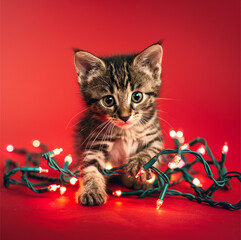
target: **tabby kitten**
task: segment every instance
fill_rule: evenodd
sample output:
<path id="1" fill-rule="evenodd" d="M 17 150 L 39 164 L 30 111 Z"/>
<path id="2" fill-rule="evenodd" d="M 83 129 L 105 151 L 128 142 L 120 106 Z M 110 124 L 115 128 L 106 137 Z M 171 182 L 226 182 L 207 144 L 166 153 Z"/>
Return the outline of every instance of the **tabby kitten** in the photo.
<path id="1" fill-rule="evenodd" d="M 86 205 L 99 205 L 105 203 L 107 199 L 106 188 L 106 180 L 100 170 L 110 163 L 114 167 L 127 163 L 126 172 L 126 176 L 133 176 L 131 185 L 138 185 L 135 177 L 141 167 L 162 149 L 163 144 L 156 106 L 156 98 L 159 93 L 159 89 L 161 82 L 161 64 L 163 51 L 161 45 L 158 43 L 150 46 L 143 51 L 136 55 L 122 55 L 104 58 L 99 58 L 86 51 L 76 50 L 75 55 L 75 65 L 81 92 L 88 107 L 88 112 L 84 118 L 79 122 L 76 133 L 76 147 L 82 179 L 80 188 L 76 194 L 76 199 L 79 204 Z M 152 173 L 149 169 L 145 174 L 141 175 L 138 179 L 140 187 L 144 187 L 147 180 L 152 177 Z"/>

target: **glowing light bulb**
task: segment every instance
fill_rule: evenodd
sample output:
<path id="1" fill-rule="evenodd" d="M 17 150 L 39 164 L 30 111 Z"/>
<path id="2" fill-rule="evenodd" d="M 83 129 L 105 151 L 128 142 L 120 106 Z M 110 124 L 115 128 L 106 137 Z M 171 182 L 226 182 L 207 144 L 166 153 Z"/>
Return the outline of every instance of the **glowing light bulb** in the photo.
<path id="1" fill-rule="evenodd" d="M 158 199 L 156 203 L 156 208 L 158 211 L 163 204 L 163 200 L 159 199 Z"/>
<path id="2" fill-rule="evenodd" d="M 79 180 L 75 177 L 71 177 L 69 181 L 71 185 L 75 185 L 78 181 Z"/>
<path id="3" fill-rule="evenodd" d="M 191 148 L 189 147 L 191 146 L 187 143 L 183 144 L 180 148 L 182 150 Z"/>
<path id="4" fill-rule="evenodd" d="M 228 146 L 226 141 L 225 144 L 223 146 L 222 150 L 222 154 L 227 154 L 228 150 Z"/>
<path id="5" fill-rule="evenodd" d="M 69 166 L 72 162 L 72 158 L 71 154 L 69 154 L 65 157 L 64 161 L 69 163 Z"/>
<path id="6" fill-rule="evenodd" d="M 40 142 L 39 140 L 34 140 L 32 143 L 33 146 L 37 148 L 38 147 L 39 147 L 41 143 Z"/>
<path id="7" fill-rule="evenodd" d="M 139 171 L 135 177 L 136 178 L 137 178 L 141 175 L 147 172 L 146 171 L 142 166 Z"/>
<path id="8" fill-rule="evenodd" d="M 48 169 L 44 169 L 40 167 L 39 168 L 39 173 L 48 173 Z"/>
<path id="9" fill-rule="evenodd" d="M 178 131 L 176 134 L 177 138 L 182 138 L 183 136 L 183 132 L 182 131 Z"/>
<path id="10" fill-rule="evenodd" d="M 171 169 L 175 169 L 177 167 L 175 163 L 173 162 L 169 162 L 168 167 Z"/>
<path id="11" fill-rule="evenodd" d="M 55 155 L 61 154 L 60 153 L 64 150 L 61 148 L 57 149 L 59 148 L 57 148 L 53 150 Z"/>
<path id="12" fill-rule="evenodd" d="M 193 182 L 194 185 L 198 187 L 202 187 L 202 185 L 199 180 L 198 178 L 194 178 L 192 182 Z"/>
<path id="13" fill-rule="evenodd" d="M 60 186 L 55 184 L 53 184 L 48 187 L 49 191 L 56 191 L 59 187 L 60 189 Z"/>
<path id="14" fill-rule="evenodd" d="M 155 181 L 155 175 L 153 174 L 152 178 L 146 181 L 147 182 L 151 184 Z"/>
<path id="15" fill-rule="evenodd" d="M 51 154 L 51 157 L 53 157 L 60 154 L 63 150 L 62 148 L 57 148 L 53 150 L 53 154 Z"/>
<path id="16" fill-rule="evenodd" d="M 182 167 L 183 166 L 185 165 L 185 162 L 184 163 L 184 165 L 183 165 L 183 163 L 182 163 L 180 164 L 181 161 L 182 161 L 182 160 L 181 156 L 177 154 L 172 160 L 173 161 L 169 162 L 168 167 L 171 169 L 177 168 L 177 167 Z M 181 165 L 179 166 L 179 165 L 179 164 Z"/>
<path id="17" fill-rule="evenodd" d="M 201 154 L 201 155 L 205 155 L 206 151 L 204 146 L 202 146 L 198 148 L 197 152 Z"/>
<path id="18" fill-rule="evenodd" d="M 181 159 L 179 163 L 177 164 L 177 168 L 183 168 L 181 167 L 185 166 L 185 162 Z"/>
<path id="19" fill-rule="evenodd" d="M 107 163 L 105 167 L 105 169 L 109 170 L 112 169 L 112 165 L 109 163 Z"/>
<path id="20" fill-rule="evenodd" d="M 122 195 L 122 191 L 120 190 L 116 190 L 118 191 L 114 191 L 112 194 L 115 196 L 120 197 Z"/>
<path id="21" fill-rule="evenodd" d="M 176 137 L 176 133 L 175 130 L 171 130 L 169 133 L 169 134 L 171 138 L 175 138 Z"/>
<path id="22" fill-rule="evenodd" d="M 62 195 L 66 192 L 67 188 L 65 186 L 61 186 L 60 189 L 60 194 Z"/>
<path id="23" fill-rule="evenodd" d="M 177 154 L 172 161 L 177 165 L 178 163 L 179 165 L 179 163 L 182 159 L 180 155 Z"/>
<path id="24" fill-rule="evenodd" d="M 185 142 L 185 138 L 183 137 L 179 138 L 178 137 L 180 144 L 183 144 Z"/>
<path id="25" fill-rule="evenodd" d="M 14 150 L 14 146 L 12 145 L 8 145 L 6 148 L 7 151 L 9 152 L 13 152 Z"/>

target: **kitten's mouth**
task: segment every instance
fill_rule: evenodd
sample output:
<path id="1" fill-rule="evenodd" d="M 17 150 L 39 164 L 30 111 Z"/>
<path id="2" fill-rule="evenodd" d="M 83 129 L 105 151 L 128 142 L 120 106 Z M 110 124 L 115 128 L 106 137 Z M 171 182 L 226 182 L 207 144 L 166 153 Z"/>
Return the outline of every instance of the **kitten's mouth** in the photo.
<path id="1" fill-rule="evenodd" d="M 133 118 L 131 117 L 126 121 L 124 121 L 120 119 L 116 119 L 113 121 L 114 125 L 120 128 L 124 129 L 131 128 L 129 127 L 133 126 L 134 122 L 135 122 Z"/>
<path id="2" fill-rule="evenodd" d="M 131 127 L 133 125 L 133 121 L 129 121 L 125 122 L 121 121 L 117 121 L 116 123 L 115 121 L 115 125 L 121 128 L 125 128 L 124 129 Z"/>
<path id="3" fill-rule="evenodd" d="M 136 119 L 133 115 L 129 117 L 130 118 L 124 121 L 123 119 L 118 118 L 114 118 L 110 119 L 113 124 L 118 127 L 122 129 L 127 129 L 133 126 L 134 124 L 135 126 L 136 120 Z"/>

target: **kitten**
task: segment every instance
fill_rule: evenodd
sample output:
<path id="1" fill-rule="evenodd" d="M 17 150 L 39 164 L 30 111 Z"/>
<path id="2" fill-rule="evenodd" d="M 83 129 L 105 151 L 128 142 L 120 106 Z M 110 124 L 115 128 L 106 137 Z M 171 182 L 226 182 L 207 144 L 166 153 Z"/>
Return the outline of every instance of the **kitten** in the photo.
<path id="1" fill-rule="evenodd" d="M 131 185 L 140 187 L 145 187 L 146 180 L 152 178 L 152 172 L 149 170 L 138 178 L 139 186 L 134 178 L 142 166 L 161 150 L 163 146 L 162 137 L 156 106 L 156 98 L 159 93 L 159 88 L 161 84 L 161 64 L 163 52 L 161 45 L 158 43 L 150 46 L 136 55 L 122 55 L 104 58 L 99 58 L 86 51 L 75 50 L 75 64 L 81 93 L 88 107 L 88 112 L 78 125 L 76 133 L 76 146 L 82 178 L 79 191 L 76 194 L 76 199 L 79 204 L 86 205 L 100 205 L 106 202 L 107 198 L 106 189 L 106 181 L 100 170 L 110 163 L 114 167 L 127 163 L 126 170 L 126 175 L 133 176 Z"/>

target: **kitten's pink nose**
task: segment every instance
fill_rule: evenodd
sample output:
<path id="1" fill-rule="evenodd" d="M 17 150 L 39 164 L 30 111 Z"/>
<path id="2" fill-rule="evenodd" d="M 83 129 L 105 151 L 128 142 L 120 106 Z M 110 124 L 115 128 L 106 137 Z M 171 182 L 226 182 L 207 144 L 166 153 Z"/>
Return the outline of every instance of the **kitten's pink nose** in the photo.
<path id="1" fill-rule="evenodd" d="M 127 120 L 128 120 L 130 116 L 125 116 L 127 117 L 118 117 L 125 122 L 127 122 Z"/>

